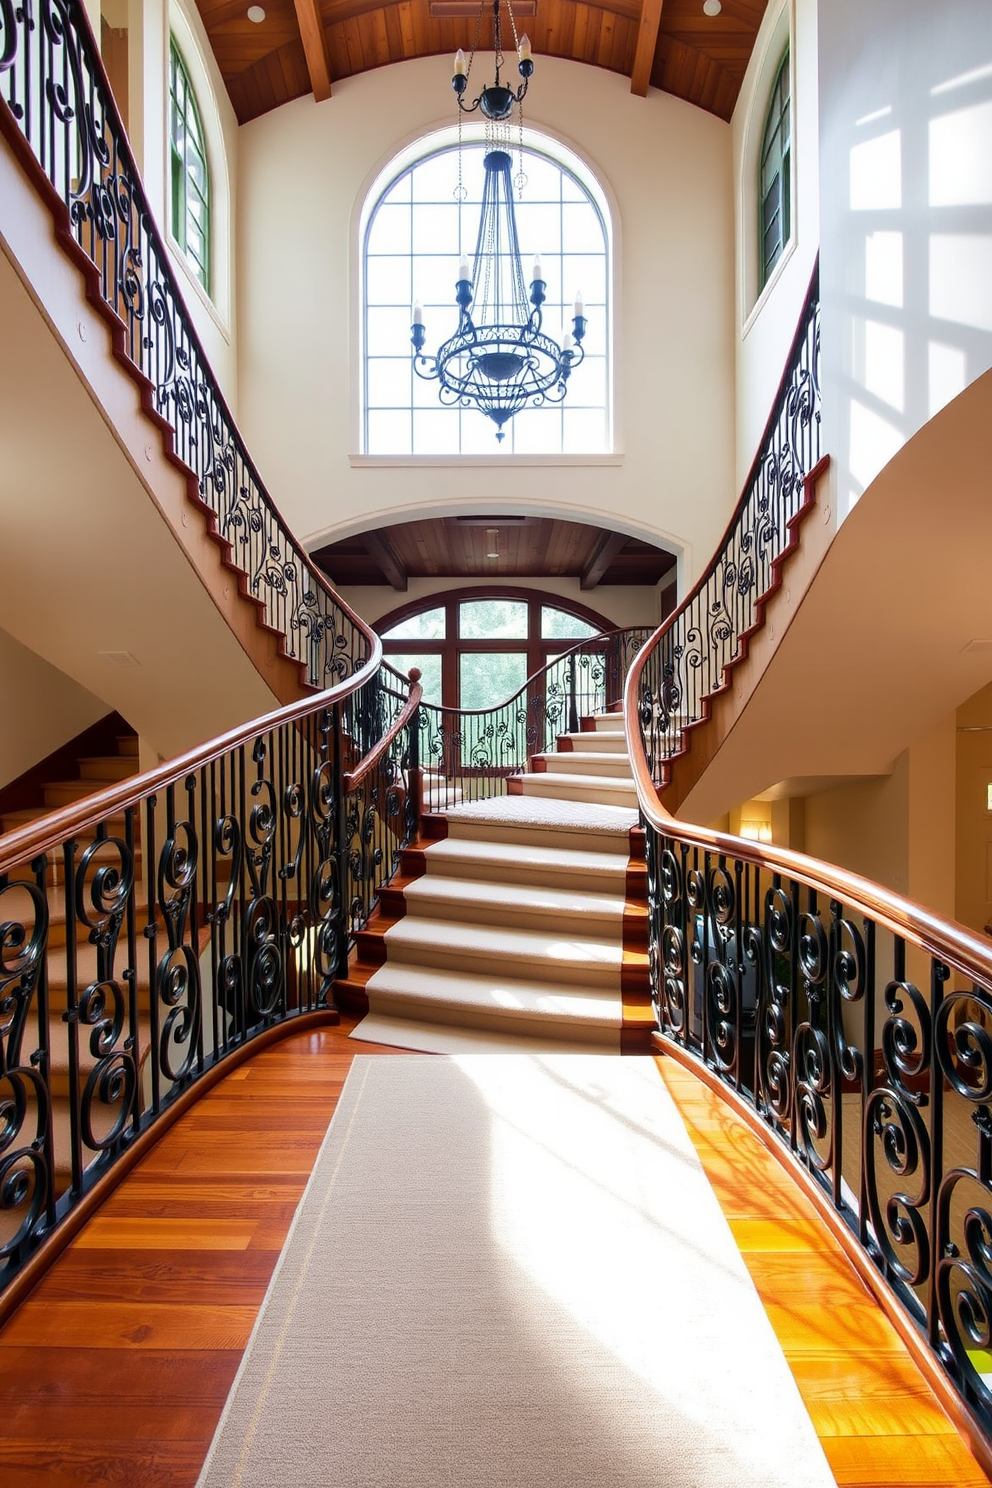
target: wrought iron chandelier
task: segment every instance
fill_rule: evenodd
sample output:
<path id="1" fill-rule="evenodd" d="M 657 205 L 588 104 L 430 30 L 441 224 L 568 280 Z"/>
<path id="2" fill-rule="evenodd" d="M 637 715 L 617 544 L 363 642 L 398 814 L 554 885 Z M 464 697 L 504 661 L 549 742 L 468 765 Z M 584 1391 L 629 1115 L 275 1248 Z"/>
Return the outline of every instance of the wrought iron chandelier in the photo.
<path id="1" fill-rule="evenodd" d="M 454 296 L 459 311 L 458 330 L 431 356 L 423 353 L 426 336 L 421 305 L 414 304 L 411 332 L 414 371 L 425 380 L 438 380 L 440 401 L 447 406 L 477 407 L 497 424 L 497 440 L 503 441 L 505 423 L 524 407 L 563 401 L 570 373 L 583 361 L 586 323 L 581 295 L 576 297 L 571 331 L 560 345 L 542 329 L 546 285 L 539 257 L 535 258 L 528 293 L 525 286 L 514 207 L 510 134 L 513 112 L 517 109 L 522 153 L 522 102 L 534 69 L 529 38 L 518 34 L 509 0 L 505 1 L 517 54 L 521 82 L 515 90 L 502 81 L 501 8 L 504 0 L 492 0 L 496 79 L 469 104 L 465 100 L 487 0 L 482 0 L 469 60 L 460 48 L 456 55 L 452 82 L 459 109 L 459 192 L 461 196 L 461 117 L 479 111 L 486 121 L 485 173 L 480 219 L 472 266 L 465 255 L 460 260 Z"/>

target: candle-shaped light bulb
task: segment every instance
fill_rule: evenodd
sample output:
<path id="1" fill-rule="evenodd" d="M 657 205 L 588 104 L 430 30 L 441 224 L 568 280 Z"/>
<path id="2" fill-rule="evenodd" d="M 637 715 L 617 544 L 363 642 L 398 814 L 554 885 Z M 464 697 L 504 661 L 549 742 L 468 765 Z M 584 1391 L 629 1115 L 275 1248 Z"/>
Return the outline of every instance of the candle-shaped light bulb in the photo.
<path id="1" fill-rule="evenodd" d="M 539 255 L 535 255 L 533 264 L 532 275 L 532 281 L 543 281 L 544 279 L 541 260 Z"/>
<path id="2" fill-rule="evenodd" d="M 469 281 L 471 277 L 470 272 L 468 259 L 466 255 L 462 255 L 459 262 L 458 275 L 459 281 Z"/>
<path id="3" fill-rule="evenodd" d="M 421 301 L 415 301 L 413 305 L 412 318 L 413 325 L 423 325 L 423 309 Z"/>
<path id="4" fill-rule="evenodd" d="M 574 317 L 579 318 L 584 318 L 584 302 L 581 292 L 577 292 L 574 304 Z"/>
<path id="5" fill-rule="evenodd" d="M 568 352 L 572 349 L 573 341 L 572 335 L 570 333 L 566 333 L 563 342 L 563 351 Z"/>
<path id="6" fill-rule="evenodd" d="M 456 52 L 454 62 L 453 76 L 467 76 L 467 66 L 465 56 L 463 49 L 459 48 Z"/>
<path id="7" fill-rule="evenodd" d="M 530 61 L 532 56 L 530 40 L 526 33 L 520 35 L 518 46 L 518 57 L 520 61 Z"/>

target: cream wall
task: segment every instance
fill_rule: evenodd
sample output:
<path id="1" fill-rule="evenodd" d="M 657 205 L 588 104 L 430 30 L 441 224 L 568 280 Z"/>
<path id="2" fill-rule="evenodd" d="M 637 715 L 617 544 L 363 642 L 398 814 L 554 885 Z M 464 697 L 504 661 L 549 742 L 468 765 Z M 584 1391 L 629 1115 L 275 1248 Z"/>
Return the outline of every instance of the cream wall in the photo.
<path id="1" fill-rule="evenodd" d="M 603 521 L 683 552 L 686 579 L 708 560 L 735 498 L 733 464 L 733 233 L 730 128 L 711 116 L 660 92 L 634 98 L 624 77 L 541 57 L 527 101 L 532 124 L 560 137 L 587 161 L 616 203 L 616 364 L 618 459 L 615 463 L 520 463 L 512 456 L 471 463 L 357 464 L 358 222 L 366 187 L 401 146 L 452 119 L 448 57 L 383 68 L 336 84 L 330 101 L 301 99 L 243 127 L 240 144 L 239 378 L 243 429 L 271 492 L 290 525 L 312 546 L 370 526 L 444 511 L 519 510 Z"/>
<path id="2" fill-rule="evenodd" d="M 980 932 L 992 921 L 992 812 L 988 807 L 988 789 L 992 781 L 992 687 L 992 683 L 978 692 L 958 709 L 956 741 L 957 775 L 957 845 L 956 918 Z"/>
<path id="3" fill-rule="evenodd" d="M 819 9 L 822 341 L 825 445 L 833 461 L 840 517 L 846 513 L 882 467 L 931 416 L 992 365 L 992 10 L 988 0 L 824 0 Z"/>
<path id="4" fill-rule="evenodd" d="M 956 714 L 948 714 L 898 756 L 889 775 L 857 781 L 805 797 L 804 820 L 805 852 L 870 879 L 945 916 L 955 917 L 955 740 Z"/>
<path id="5" fill-rule="evenodd" d="M 736 485 L 742 489 L 759 444 L 797 326 L 819 247 L 819 137 L 817 58 L 817 0 L 769 0 L 731 123 L 733 150 L 734 202 L 736 237 L 735 290 L 737 394 L 736 405 Z M 792 162 L 792 237 L 763 291 L 758 291 L 758 173 L 761 142 L 770 94 L 784 50 L 790 45 L 793 107 Z"/>
<path id="6" fill-rule="evenodd" d="M 0 785 L 6 785 L 107 713 L 108 705 L 22 644 L 7 632 L 0 629 L 0 676 L 5 697 L 16 702 L 10 709 L 0 734 Z"/>

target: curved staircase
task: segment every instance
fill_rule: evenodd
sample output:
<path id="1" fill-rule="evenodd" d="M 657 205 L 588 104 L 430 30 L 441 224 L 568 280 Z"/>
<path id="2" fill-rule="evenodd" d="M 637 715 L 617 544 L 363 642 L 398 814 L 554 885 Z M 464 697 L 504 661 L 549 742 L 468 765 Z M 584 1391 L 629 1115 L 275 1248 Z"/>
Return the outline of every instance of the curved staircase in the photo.
<path id="1" fill-rule="evenodd" d="M 647 1052 L 654 1022 L 648 984 L 643 847 L 625 741 L 618 713 L 586 719 L 581 732 L 560 737 L 558 751 L 534 756 L 528 773 L 508 777 L 506 796 L 456 805 L 425 818 L 425 840 L 402 856 L 401 873 L 381 895 L 378 914 L 359 936 L 350 977 L 336 986 L 339 1002 L 368 1015 L 354 1037 L 432 1051 Z"/>

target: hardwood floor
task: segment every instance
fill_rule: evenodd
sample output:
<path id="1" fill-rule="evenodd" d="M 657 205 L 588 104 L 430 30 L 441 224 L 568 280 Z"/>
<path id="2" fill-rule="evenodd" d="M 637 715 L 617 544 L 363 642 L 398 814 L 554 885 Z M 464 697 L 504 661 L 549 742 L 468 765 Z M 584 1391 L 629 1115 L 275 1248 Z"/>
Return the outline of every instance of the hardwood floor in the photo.
<path id="1" fill-rule="evenodd" d="M 190 1488 L 194 1484 L 294 1212 L 354 1054 L 399 1052 L 348 1041 L 349 1021 L 340 1028 L 296 1035 L 249 1060 L 185 1114 L 107 1202 L 0 1333 L 0 1482 L 4 1488 L 104 1488 Z M 807 1203 L 757 1141 L 694 1077 L 667 1059 L 658 1062 L 681 1110 L 786 1352 L 839 1484 L 868 1488 L 987 1488 L 988 1483 L 894 1334 Z"/>
<path id="2" fill-rule="evenodd" d="M 986 1488 L 990 1482 L 949 1420 L 897 1334 L 807 1200 L 757 1138 L 714 1093 L 673 1059 L 661 1058 L 658 1067 L 677 1104 L 788 1361 L 838 1484 L 847 1488 Z"/>

